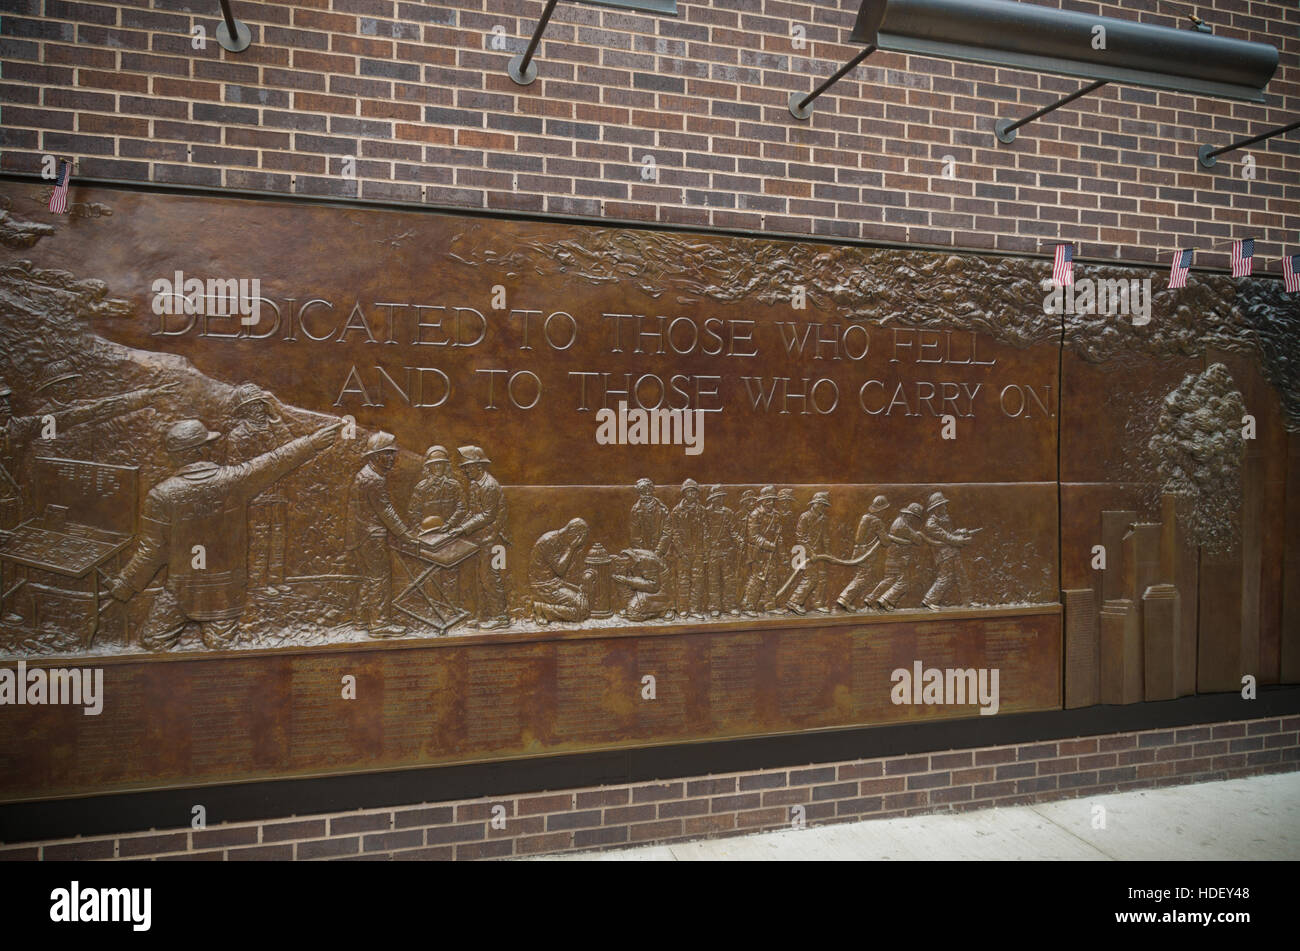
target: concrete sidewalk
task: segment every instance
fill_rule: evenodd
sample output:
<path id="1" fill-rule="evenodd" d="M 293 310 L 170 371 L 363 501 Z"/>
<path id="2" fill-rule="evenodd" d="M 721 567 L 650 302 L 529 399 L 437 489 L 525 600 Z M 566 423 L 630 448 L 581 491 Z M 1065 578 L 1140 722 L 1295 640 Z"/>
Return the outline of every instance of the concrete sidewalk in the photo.
<path id="1" fill-rule="evenodd" d="M 675 844 L 538 857 L 532 860 L 672 861 L 681 860 L 1091 860 L 1300 860 L 1300 772 L 1281 774 L 1059 801 L 1037 805 L 822 826 Z M 1096 827 L 1104 815 L 1104 829 Z"/>

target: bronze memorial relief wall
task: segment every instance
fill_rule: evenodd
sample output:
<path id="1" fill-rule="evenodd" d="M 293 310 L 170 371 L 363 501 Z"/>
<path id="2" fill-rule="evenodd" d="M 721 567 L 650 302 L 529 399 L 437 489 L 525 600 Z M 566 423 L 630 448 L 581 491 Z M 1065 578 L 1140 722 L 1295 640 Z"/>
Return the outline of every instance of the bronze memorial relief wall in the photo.
<path id="1" fill-rule="evenodd" d="M 1185 292 L 1155 291 L 1147 320 L 1048 306 L 1038 260 L 84 187 L 67 218 L 45 215 L 35 185 L 0 184 L 0 426 L 0 704 L 0 800 L 443 763 L 1157 699 L 1300 679 L 1297 305 L 1271 281 L 1201 277 Z M 98 670 L 100 710 L 50 700 L 56 693 Z M 1079 278 L 1142 281 L 1150 271 L 1079 266 Z"/>

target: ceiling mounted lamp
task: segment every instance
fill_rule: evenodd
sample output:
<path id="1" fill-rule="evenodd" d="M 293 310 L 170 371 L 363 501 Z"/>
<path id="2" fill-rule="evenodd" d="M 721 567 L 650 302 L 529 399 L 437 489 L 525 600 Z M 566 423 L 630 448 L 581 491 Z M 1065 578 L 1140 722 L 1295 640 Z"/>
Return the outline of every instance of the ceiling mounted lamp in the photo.
<path id="1" fill-rule="evenodd" d="M 1013 141 L 1016 128 L 1110 82 L 1254 102 L 1264 102 L 1263 90 L 1274 74 L 1280 58 L 1273 45 L 1215 36 L 1198 28 L 1185 30 L 1067 11 L 1014 0 L 863 0 L 850 40 L 877 49 L 1090 79 L 1091 84 L 1019 121 L 1000 119 L 996 126 L 1000 142 Z M 828 84 L 798 102 L 805 108 Z M 792 96 L 791 111 L 801 116 Z"/>
<path id="2" fill-rule="evenodd" d="M 537 66 L 532 60 L 545 29 L 557 4 L 557 0 L 547 0 L 541 17 L 524 52 L 512 58 L 507 69 L 510 78 L 519 85 L 530 85 L 538 76 Z M 599 6 L 625 11 L 645 13 L 662 16 L 677 16 L 676 0 L 575 0 L 586 5 Z"/>
<path id="3" fill-rule="evenodd" d="M 223 22 L 217 25 L 216 37 L 220 45 L 229 52 L 241 52 L 249 47 L 251 43 L 251 32 L 246 24 L 234 17 L 229 0 L 219 0 L 223 18 Z"/>

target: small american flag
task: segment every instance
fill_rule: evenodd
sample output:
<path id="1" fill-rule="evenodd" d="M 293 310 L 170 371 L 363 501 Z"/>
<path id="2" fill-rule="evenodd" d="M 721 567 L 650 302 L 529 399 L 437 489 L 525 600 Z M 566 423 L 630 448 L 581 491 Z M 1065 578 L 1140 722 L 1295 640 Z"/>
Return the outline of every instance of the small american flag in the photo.
<path id="1" fill-rule="evenodd" d="M 1235 277 L 1251 276 L 1254 248 L 1254 238 L 1234 240 L 1232 249 L 1231 266 L 1231 274 Z"/>
<path id="2" fill-rule="evenodd" d="M 71 166 L 69 162 L 63 161 L 60 165 L 60 169 L 56 181 L 55 187 L 50 197 L 49 204 L 49 212 L 59 214 L 67 214 L 67 203 Z"/>
<path id="3" fill-rule="evenodd" d="M 1171 265 L 1171 270 L 1168 284 L 1168 288 L 1185 288 L 1189 269 L 1192 264 L 1194 249 L 1183 249 L 1175 252 Z"/>
<path id="4" fill-rule="evenodd" d="M 1300 254 L 1284 255 L 1283 262 L 1283 269 L 1285 290 L 1290 293 L 1300 292 Z"/>
<path id="5" fill-rule="evenodd" d="M 1072 264 L 1073 254 L 1073 248 L 1071 244 L 1058 244 L 1055 249 L 1053 271 L 1053 282 L 1059 286 L 1073 286 Z"/>

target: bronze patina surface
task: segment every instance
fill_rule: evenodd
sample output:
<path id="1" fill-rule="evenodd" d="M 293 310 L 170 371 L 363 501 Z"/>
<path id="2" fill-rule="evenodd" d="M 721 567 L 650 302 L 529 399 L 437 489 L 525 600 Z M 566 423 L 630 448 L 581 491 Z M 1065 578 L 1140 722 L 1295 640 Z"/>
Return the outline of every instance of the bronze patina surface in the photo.
<path id="1" fill-rule="evenodd" d="M 1268 285 L 1206 278 L 1182 300 L 1156 294 L 1150 325 L 1045 311 L 1042 262 L 334 206 L 81 188 L 78 203 L 97 213 L 57 217 L 39 211 L 33 185 L 0 184 L 3 454 L 0 478 L 0 654 L 6 665 L 105 667 L 106 709 L 84 723 L 54 707 L 0 708 L 0 728 L 17 774 L 7 798 L 259 776 L 336 772 L 978 713 L 975 706 L 895 703 L 891 674 L 913 667 L 1000 670 L 1001 711 L 1061 707 L 1062 587 L 1095 624 L 1127 604 L 1124 702 L 1141 695 L 1141 615 L 1147 586 L 1161 698 L 1185 681 L 1227 690 L 1192 654 L 1226 671 L 1245 657 L 1275 682 L 1289 657 L 1282 521 L 1261 514 L 1290 507 L 1285 434 L 1297 407 L 1287 305 Z M 1260 419 L 1262 441 L 1213 439 L 1217 469 L 1191 482 L 1178 467 L 1189 420 L 1208 399 L 1226 420 L 1239 388 Z M 1224 592 L 1205 582 L 1204 550 L 1231 561 Z M 1197 615 L 1238 623 L 1221 649 L 1199 629 Z M 1109 583 L 1090 564 L 1103 529 L 1114 537 Z M 1075 668 L 1097 679 L 1114 659 L 1101 655 Z M 158 732 L 154 717 L 191 723 L 190 733 Z M 1098 631 L 1077 628 L 1077 644 L 1106 646 Z M 1074 696 L 1104 695 L 1098 681 Z"/>
<path id="2" fill-rule="evenodd" d="M 855 623 L 819 618 L 798 627 L 777 621 L 634 629 L 602 634 L 483 634 L 419 644 L 400 641 L 201 655 L 180 652 L 152 662 L 121 657 L 103 661 L 105 706 L 100 716 L 84 716 L 80 707 L 14 707 L 5 711 L 0 800 L 248 779 L 324 774 L 823 729 L 864 723 L 978 716 L 981 706 L 978 682 L 960 704 L 935 704 L 917 684 L 902 705 L 891 702 L 893 670 L 931 669 L 997 667 L 997 715 L 1059 707 L 1060 613 L 1050 608 L 994 609 L 982 620 L 951 613 L 866 619 Z M 341 685 L 355 677 L 355 700 L 343 700 Z M 648 697 L 646 675 L 656 678 Z"/>

